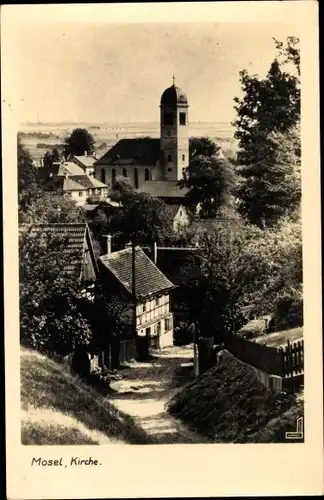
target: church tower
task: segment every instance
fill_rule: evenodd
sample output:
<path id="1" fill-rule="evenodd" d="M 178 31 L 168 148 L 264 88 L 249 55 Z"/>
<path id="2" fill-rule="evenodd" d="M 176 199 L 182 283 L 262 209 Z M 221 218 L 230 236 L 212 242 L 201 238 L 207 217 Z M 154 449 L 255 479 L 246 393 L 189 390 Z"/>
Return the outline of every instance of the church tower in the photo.
<path id="1" fill-rule="evenodd" d="M 160 119 L 160 126 L 161 128 L 160 135 L 161 164 L 163 169 L 163 174 L 164 180 L 179 180 L 183 178 L 183 169 L 188 166 L 189 156 L 188 121 L 188 103 L 186 95 L 179 87 L 175 86 L 175 77 L 173 77 L 173 85 L 165 90 L 162 95 L 160 108 L 161 112 Z"/>

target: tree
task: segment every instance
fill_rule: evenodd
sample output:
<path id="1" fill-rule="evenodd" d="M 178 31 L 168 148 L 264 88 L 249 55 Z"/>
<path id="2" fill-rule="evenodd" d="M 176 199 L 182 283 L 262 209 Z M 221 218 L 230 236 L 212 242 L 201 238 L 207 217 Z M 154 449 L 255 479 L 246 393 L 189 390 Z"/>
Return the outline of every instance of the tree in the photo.
<path id="1" fill-rule="evenodd" d="M 22 344 L 46 353 L 58 353 L 64 355 L 70 353 L 78 345 L 87 345 L 91 337 L 90 325 L 83 315 L 78 286 L 77 273 L 73 274 L 65 272 L 66 267 L 74 256 L 63 251 L 67 243 L 65 238 L 60 239 L 46 234 L 40 234 L 36 236 L 28 230 L 20 235 L 19 245 L 20 291 L 20 336 Z"/>
<path id="2" fill-rule="evenodd" d="M 240 150 L 238 155 L 239 163 L 244 165 L 253 163 L 257 157 L 260 141 L 273 131 L 284 133 L 300 121 L 300 85 L 299 72 L 300 74 L 298 39 L 288 36 L 286 47 L 280 42 L 275 41 L 279 53 L 278 57 L 272 62 L 268 73 L 264 79 L 260 79 L 257 75 L 249 75 L 245 69 L 240 72 L 242 91 L 244 95 L 241 99 L 237 97 L 235 98 L 237 117 L 233 124 L 236 128 L 235 136 L 239 141 Z M 290 72 L 285 71 L 288 64 Z"/>
<path id="3" fill-rule="evenodd" d="M 240 72 L 243 97 L 234 99 L 236 104 L 237 118 L 234 124 L 236 128 L 235 136 L 239 141 L 238 164 L 238 171 L 242 178 L 238 194 L 241 199 L 240 209 L 252 222 L 260 225 L 275 222 L 278 217 L 287 212 L 291 198 L 299 199 L 299 190 L 293 177 L 293 185 L 297 190 L 295 194 L 288 185 L 293 176 L 294 169 L 291 165 L 296 165 L 300 157 L 300 145 L 297 133 L 300 120 L 300 75 L 298 39 L 289 36 L 286 43 L 275 41 L 279 56 L 273 61 L 265 78 L 261 79 L 255 75 L 249 75 L 246 70 Z M 281 181 L 285 186 L 279 187 L 275 185 Z M 284 154 L 285 147 L 290 151 Z M 292 145 L 288 146 L 290 140 Z"/>
<path id="4" fill-rule="evenodd" d="M 191 203 L 195 208 L 200 207 L 199 214 L 201 218 L 214 218 L 219 215 L 223 207 L 229 206 L 232 201 L 232 195 L 236 186 L 236 177 L 233 166 L 225 159 L 216 155 L 210 156 L 196 155 L 191 161 L 188 167 L 185 171 L 185 175 L 184 179 L 180 181 L 180 185 L 187 187 L 189 191 L 187 195 Z"/>
<path id="5" fill-rule="evenodd" d="M 284 133 L 278 132 L 270 132 L 266 138 L 262 137 L 254 162 L 248 165 L 239 167 L 238 171 L 243 179 L 237 191 L 239 202 L 239 211 L 247 217 L 249 221 L 261 227 L 276 224 L 282 216 L 292 215 L 300 207 L 301 193 L 300 148 L 300 132 L 294 128 Z"/>
<path id="6" fill-rule="evenodd" d="M 199 335 L 204 337 L 213 336 L 220 342 L 230 333 L 237 331 L 248 319 L 246 315 L 247 305 L 256 315 L 274 313 L 277 325 L 284 328 L 302 325 L 302 243 L 300 222 L 283 218 L 276 227 L 264 230 L 242 222 L 234 227 L 227 223 L 219 223 L 202 238 L 199 249 L 195 251 L 190 261 L 183 266 L 181 272 L 181 288 L 190 313 L 190 319 L 196 326 Z"/>
<path id="7" fill-rule="evenodd" d="M 191 137 L 189 140 L 189 156 L 190 160 L 197 156 L 201 155 L 206 156 L 212 156 L 218 153 L 220 149 L 213 140 L 207 137 Z"/>
<path id="8" fill-rule="evenodd" d="M 43 162 L 44 168 L 48 169 L 52 166 L 54 162 L 58 162 L 62 160 L 64 156 L 63 145 L 60 149 L 56 147 L 51 150 L 47 151 L 46 152 L 44 156 Z"/>
<path id="9" fill-rule="evenodd" d="M 72 132 L 64 141 L 64 152 L 67 158 L 74 155 L 84 155 L 85 153 L 90 155 L 94 153 L 95 141 L 94 136 L 85 129 L 79 128 L 75 128 Z"/>
<path id="10" fill-rule="evenodd" d="M 19 219 L 21 223 L 64 223 L 83 222 L 83 216 L 79 207 L 77 207 L 74 201 L 59 193 L 45 191 L 41 189 L 38 189 L 33 191 L 33 196 L 25 206 L 24 209 L 19 212 Z"/>
<path id="11" fill-rule="evenodd" d="M 151 244 L 154 240 L 158 243 L 163 244 L 172 240 L 174 236 L 172 225 L 167 206 L 164 202 L 145 193 L 141 193 L 131 186 L 128 181 L 122 178 L 117 178 L 114 188 L 114 193 L 111 194 L 112 199 L 117 200 L 121 203 L 121 206 L 115 210 L 111 217 L 101 215 L 93 221 L 95 226 L 95 231 L 97 235 L 111 233 L 120 244 L 124 244 L 133 241 L 137 244 Z"/>

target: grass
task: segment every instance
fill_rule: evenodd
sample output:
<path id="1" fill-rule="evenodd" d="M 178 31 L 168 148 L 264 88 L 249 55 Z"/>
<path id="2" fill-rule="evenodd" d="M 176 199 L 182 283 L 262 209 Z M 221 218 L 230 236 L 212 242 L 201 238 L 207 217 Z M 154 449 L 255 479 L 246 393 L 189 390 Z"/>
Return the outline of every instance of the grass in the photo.
<path id="1" fill-rule="evenodd" d="M 264 343 L 270 347 L 279 347 L 287 344 L 287 341 L 294 342 L 303 339 L 303 327 L 298 327 L 292 329 L 274 332 L 269 334 L 263 335 L 254 339 L 255 342 L 260 343 Z"/>
<path id="2" fill-rule="evenodd" d="M 22 348 L 21 353 L 21 396 L 22 418 L 21 435 L 22 443 L 28 445 L 48 445 L 105 444 L 111 443 L 120 444 L 151 444 L 151 439 L 135 422 L 133 418 L 116 409 L 109 401 L 94 389 L 83 382 L 77 377 L 71 375 L 66 367 L 34 351 Z"/>
<path id="3" fill-rule="evenodd" d="M 189 384 L 172 398 L 168 405 L 168 411 L 196 431 L 207 437 L 212 442 L 218 443 L 277 442 L 285 442 L 285 431 L 294 430 L 296 426 L 296 417 L 303 415 L 303 403 L 297 401 L 295 396 L 282 393 L 275 395 L 271 393 L 259 382 L 253 369 L 225 351 L 218 364 Z"/>

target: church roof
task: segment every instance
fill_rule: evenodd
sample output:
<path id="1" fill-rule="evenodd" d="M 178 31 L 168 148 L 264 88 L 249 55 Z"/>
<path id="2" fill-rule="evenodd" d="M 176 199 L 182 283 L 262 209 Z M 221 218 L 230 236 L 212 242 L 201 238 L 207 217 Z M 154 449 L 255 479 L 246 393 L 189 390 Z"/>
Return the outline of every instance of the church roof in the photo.
<path id="1" fill-rule="evenodd" d="M 163 93 L 161 99 L 161 106 L 166 106 L 164 105 L 171 106 L 182 105 L 186 107 L 188 107 L 188 102 L 187 97 L 183 90 L 180 88 L 174 85 L 172 85 L 172 86 L 166 89 Z"/>
<path id="2" fill-rule="evenodd" d="M 135 138 L 131 139 L 122 139 L 118 142 L 96 162 L 96 165 L 127 165 L 134 164 L 151 166 L 156 165 L 160 157 L 160 139 L 152 138 Z"/>
<path id="3" fill-rule="evenodd" d="M 189 189 L 184 187 L 182 189 L 179 185 L 179 182 L 176 180 L 162 180 L 156 181 L 147 181 L 140 187 L 139 191 L 149 194 L 153 197 L 168 198 L 185 198 L 187 193 L 188 193 Z"/>

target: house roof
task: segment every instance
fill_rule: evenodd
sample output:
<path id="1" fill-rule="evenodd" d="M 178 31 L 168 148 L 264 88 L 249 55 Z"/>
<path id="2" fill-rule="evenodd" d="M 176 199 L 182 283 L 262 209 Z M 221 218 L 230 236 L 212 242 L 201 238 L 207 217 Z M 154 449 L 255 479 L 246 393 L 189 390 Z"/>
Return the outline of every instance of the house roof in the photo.
<path id="1" fill-rule="evenodd" d="M 74 155 L 72 159 L 74 158 L 81 163 L 86 167 L 93 167 L 96 160 L 95 158 L 87 155 L 83 155 L 79 156 L 80 155 Z"/>
<path id="2" fill-rule="evenodd" d="M 162 180 L 158 181 L 147 181 L 140 187 L 139 191 L 149 194 L 154 197 L 167 198 L 185 198 L 187 193 L 188 193 L 189 189 L 185 187 L 181 188 L 179 185 L 178 181 L 166 180 Z"/>
<path id="3" fill-rule="evenodd" d="M 175 286 L 156 266 L 140 247 L 135 247 L 135 276 L 136 298 L 143 298 L 160 292 L 173 289 Z M 128 293 L 132 294 L 132 248 L 128 248 L 123 250 L 100 256 L 99 260 L 119 282 L 125 289 Z"/>
<path id="4" fill-rule="evenodd" d="M 66 177 L 59 177 L 52 180 L 53 184 L 58 188 L 62 189 L 64 191 L 79 191 L 91 189 L 102 188 L 106 188 L 107 186 L 97 179 L 87 176 L 82 170 L 82 175 L 73 175 Z"/>
<path id="5" fill-rule="evenodd" d="M 185 213 L 186 209 L 183 205 L 179 204 L 173 204 L 171 205 L 167 205 L 167 211 L 169 215 L 172 219 L 174 219 L 178 213 L 180 208 L 180 207 Z"/>
<path id="6" fill-rule="evenodd" d="M 90 233 L 87 223 L 51 223 L 49 224 L 39 223 L 37 224 L 19 224 L 19 231 L 20 234 L 29 229 L 31 230 L 31 234 L 36 236 L 39 234 L 48 234 L 54 237 L 66 240 L 63 252 L 65 256 L 71 256 L 71 261 L 64 269 L 64 271 L 69 273 L 80 272 L 86 246 L 87 243 L 90 251 L 93 255 L 93 251 Z M 93 265 L 96 270 L 96 263 L 93 257 Z"/>
<path id="7" fill-rule="evenodd" d="M 76 164 L 72 162 L 63 162 L 65 163 L 61 163 L 58 169 L 57 175 L 59 176 L 68 174 L 73 175 L 84 175 L 84 172 L 82 168 Z"/>
<path id="8" fill-rule="evenodd" d="M 105 165 L 109 164 L 114 165 L 129 165 L 134 164 L 151 166 L 156 164 L 160 157 L 160 139 L 152 138 L 134 138 L 132 139 L 122 139 L 119 141 L 94 164 L 99 165 Z"/>

